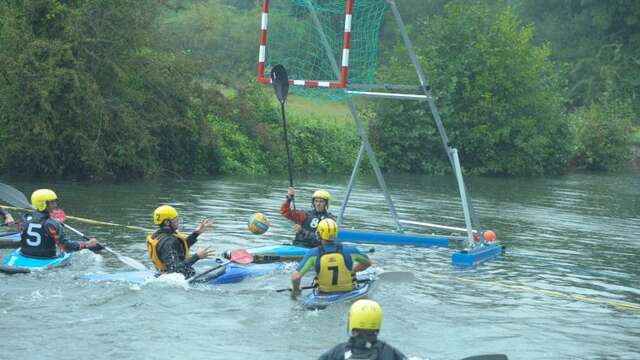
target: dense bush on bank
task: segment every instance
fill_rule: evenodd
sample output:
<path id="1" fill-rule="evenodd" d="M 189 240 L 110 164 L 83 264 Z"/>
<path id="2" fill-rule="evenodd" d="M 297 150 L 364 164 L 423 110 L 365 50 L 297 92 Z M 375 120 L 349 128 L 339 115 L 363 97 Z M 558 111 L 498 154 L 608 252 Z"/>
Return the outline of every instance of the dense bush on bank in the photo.
<path id="1" fill-rule="evenodd" d="M 631 102 L 608 98 L 604 98 L 600 101 L 595 102 L 588 106 L 579 109 L 571 115 L 572 130 L 575 143 L 573 162 L 576 167 L 592 170 L 615 170 L 623 167 L 631 157 L 632 131 L 632 122 L 634 118 L 633 108 Z"/>
<path id="2" fill-rule="evenodd" d="M 287 172 L 280 114 L 271 89 L 254 83 L 257 32 L 244 31 L 258 27 L 260 11 L 253 0 L 161 1 L 36 0 L 0 2 L 0 173 L 39 177 L 112 178 L 215 174 L 259 174 Z M 632 73 L 634 48 L 628 46 L 636 36 L 634 25 L 625 20 L 623 42 L 617 45 L 618 33 L 608 28 L 607 33 L 588 43 L 588 48 L 621 49 L 612 64 L 592 62 L 588 68 L 605 76 L 603 91 L 614 95 L 604 99 L 593 86 L 588 94 L 564 79 L 575 79 L 577 72 L 565 73 L 570 64 L 553 64 L 551 50 L 572 45 L 561 35 L 553 47 L 534 42 L 534 27 L 522 24 L 506 1 L 409 1 L 399 9 L 409 12 L 410 32 L 428 76 L 453 147 L 459 148 L 465 171 L 482 174 L 541 174 L 561 172 L 573 167 L 602 170 L 616 169 L 626 163 L 630 142 L 639 143 L 629 124 L 637 125 L 637 80 L 620 74 Z M 420 103 L 375 100 L 366 112 L 371 138 L 385 169 L 409 172 L 444 173 L 450 168 L 429 111 Z M 297 173 L 346 173 L 350 170 L 360 142 L 353 124 L 306 114 L 304 104 L 289 112 L 290 143 Z M 379 43 L 386 45 L 379 73 L 383 82 L 414 84 L 418 80 L 395 33 L 383 32 Z M 538 6 L 521 10 L 551 30 L 546 9 Z M 587 25 L 591 7 L 601 9 L 602 4 L 581 4 L 580 15 Z M 619 5 L 613 19 L 625 12 L 636 11 Z M 599 75 L 585 74 L 594 85 Z M 405 10 L 413 6 L 431 14 Z M 572 57 L 564 52 L 564 61 Z"/>
<path id="3" fill-rule="evenodd" d="M 42 176 L 92 178 L 113 177 L 137 177 L 179 173 L 189 174 L 212 171 L 213 135 L 202 114 L 206 107 L 222 106 L 223 102 L 212 103 L 208 94 L 194 81 L 198 66 L 185 57 L 153 47 L 156 21 L 162 9 L 160 2 L 149 0 L 132 2 L 123 0 L 105 2 L 94 0 L 71 2 L 36 0 L 25 2 L 4 2 L 0 4 L 0 70 L 1 74 L 0 89 L 0 139 L 3 149 L 0 165 L 2 172 L 30 176 Z"/>

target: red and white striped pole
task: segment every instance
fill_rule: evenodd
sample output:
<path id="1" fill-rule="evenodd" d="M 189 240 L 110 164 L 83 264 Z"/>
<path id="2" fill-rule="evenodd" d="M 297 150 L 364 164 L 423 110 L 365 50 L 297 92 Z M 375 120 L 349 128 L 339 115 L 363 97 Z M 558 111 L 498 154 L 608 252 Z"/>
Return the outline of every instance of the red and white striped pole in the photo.
<path id="1" fill-rule="evenodd" d="M 260 43 L 259 53 L 258 74 L 258 81 L 264 84 L 269 84 L 272 79 L 264 77 L 265 63 L 266 52 L 267 32 L 268 22 L 269 4 L 269 0 L 264 0 L 262 8 L 261 26 Z"/>
<path id="2" fill-rule="evenodd" d="M 345 87 L 347 83 L 348 70 L 349 60 L 350 43 L 351 33 L 352 16 L 353 4 L 353 0 L 347 0 L 346 5 L 345 25 L 344 29 L 343 42 L 343 46 L 342 63 L 341 72 L 340 87 Z"/>

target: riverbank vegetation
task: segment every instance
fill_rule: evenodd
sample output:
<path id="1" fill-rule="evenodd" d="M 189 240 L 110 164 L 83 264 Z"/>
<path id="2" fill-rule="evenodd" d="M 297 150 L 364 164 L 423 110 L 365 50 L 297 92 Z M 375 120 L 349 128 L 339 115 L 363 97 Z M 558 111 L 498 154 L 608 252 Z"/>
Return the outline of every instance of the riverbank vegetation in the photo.
<path id="1" fill-rule="evenodd" d="M 0 173 L 37 177 L 114 178 L 217 174 L 267 174 L 287 171 L 279 109 L 271 88 L 255 83 L 260 11 L 257 0 L 114 1 L 84 0 L 69 2 L 58 0 L 0 2 Z M 523 175 L 557 174 L 577 169 L 609 171 L 626 167 L 634 144 L 640 145 L 640 2 L 528 1 L 406 0 L 398 4 L 430 82 L 453 147 L 458 147 L 465 171 L 478 174 Z M 384 170 L 442 174 L 450 170 L 431 116 L 422 104 L 387 100 L 362 100 L 357 102 Z M 296 173 L 349 173 L 359 146 L 359 135 L 342 103 L 315 103 L 293 96 L 287 106 L 290 138 Z M 386 19 L 381 32 L 378 73 L 380 82 L 414 84 L 418 82 L 392 20 Z"/>

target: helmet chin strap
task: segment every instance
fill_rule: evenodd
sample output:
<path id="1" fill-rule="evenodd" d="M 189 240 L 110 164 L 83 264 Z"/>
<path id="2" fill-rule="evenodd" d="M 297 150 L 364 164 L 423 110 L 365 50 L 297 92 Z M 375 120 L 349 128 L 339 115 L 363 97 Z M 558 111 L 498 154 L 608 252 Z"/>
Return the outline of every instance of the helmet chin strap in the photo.
<path id="1" fill-rule="evenodd" d="M 173 227 L 173 225 L 171 221 L 170 220 L 165 220 L 160 226 L 162 229 L 166 229 L 174 231 L 178 230 L 177 229 Z"/>

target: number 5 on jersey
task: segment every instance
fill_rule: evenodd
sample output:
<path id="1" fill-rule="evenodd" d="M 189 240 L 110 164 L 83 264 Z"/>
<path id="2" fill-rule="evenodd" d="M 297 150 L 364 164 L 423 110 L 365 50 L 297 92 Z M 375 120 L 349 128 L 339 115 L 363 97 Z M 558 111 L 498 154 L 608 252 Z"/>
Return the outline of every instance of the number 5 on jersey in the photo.
<path id="1" fill-rule="evenodd" d="M 42 241 L 41 234 L 42 224 L 34 223 L 30 223 L 27 229 L 27 233 L 28 237 L 26 241 L 26 243 L 30 246 L 36 247 L 40 245 Z"/>

